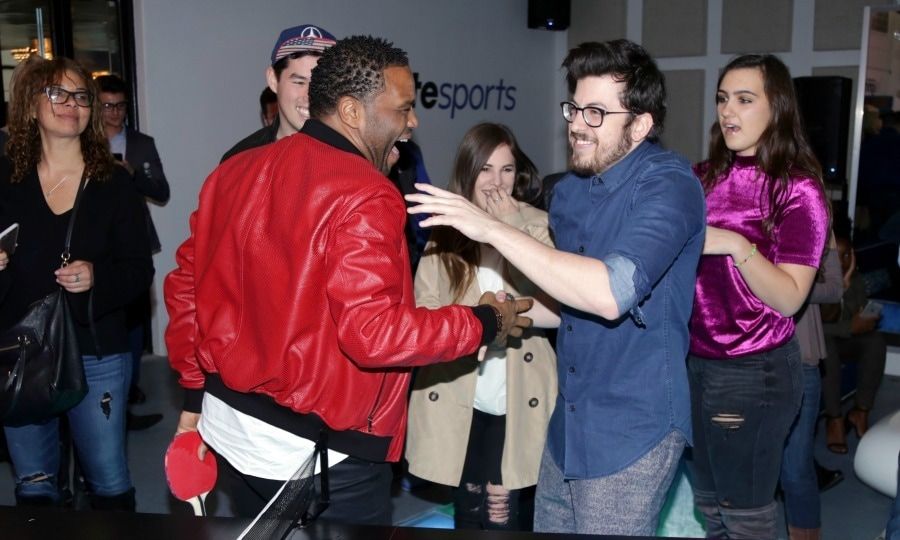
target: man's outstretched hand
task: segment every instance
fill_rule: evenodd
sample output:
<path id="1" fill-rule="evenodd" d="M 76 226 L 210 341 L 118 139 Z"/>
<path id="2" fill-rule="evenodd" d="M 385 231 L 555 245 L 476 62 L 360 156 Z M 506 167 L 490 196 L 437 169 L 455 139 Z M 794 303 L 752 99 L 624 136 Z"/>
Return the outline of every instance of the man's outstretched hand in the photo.
<path id="1" fill-rule="evenodd" d="M 532 319 L 518 314 L 530 310 L 533 304 L 533 299 L 529 298 L 519 299 L 513 299 L 511 295 L 501 292 L 502 301 L 494 292 L 485 292 L 479 300 L 479 305 L 490 305 L 500 313 L 502 321 L 498 328 L 494 344 L 498 346 L 505 346 L 508 336 L 517 337 L 522 336 L 524 329 L 532 326 Z"/>

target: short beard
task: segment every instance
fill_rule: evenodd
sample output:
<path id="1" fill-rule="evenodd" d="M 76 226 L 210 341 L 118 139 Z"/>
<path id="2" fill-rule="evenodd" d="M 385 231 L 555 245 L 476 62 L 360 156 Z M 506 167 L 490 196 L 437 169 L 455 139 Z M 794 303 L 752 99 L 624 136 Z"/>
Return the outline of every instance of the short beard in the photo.
<path id="1" fill-rule="evenodd" d="M 583 177 L 588 177 L 603 173 L 629 153 L 632 143 L 631 134 L 633 122 L 631 121 L 624 127 L 622 136 L 616 145 L 611 148 L 597 149 L 602 153 L 599 156 L 595 153 L 588 162 L 576 163 L 574 160 L 574 153 L 570 151 L 569 160 L 570 170 L 576 174 Z"/>

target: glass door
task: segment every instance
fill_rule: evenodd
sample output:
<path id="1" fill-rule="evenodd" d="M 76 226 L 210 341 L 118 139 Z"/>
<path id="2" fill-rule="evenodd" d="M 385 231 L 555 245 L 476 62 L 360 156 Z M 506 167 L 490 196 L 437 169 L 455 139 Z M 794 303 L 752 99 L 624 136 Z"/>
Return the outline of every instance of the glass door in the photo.
<path id="1" fill-rule="evenodd" d="M 0 69 L 2 76 L 3 105 L 0 109 L 0 125 L 6 125 L 6 105 L 9 100 L 9 84 L 13 69 L 22 60 L 34 53 L 41 54 L 48 58 L 52 58 L 54 54 L 50 20 L 50 2 L 46 0 L 0 0 Z"/>
<path id="2" fill-rule="evenodd" d="M 71 0 L 73 51 L 73 58 L 86 68 L 94 77 L 107 74 L 116 74 L 126 79 L 130 78 L 125 74 L 121 32 L 119 2 L 106 0 Z"/>
<path id="3" fill-rule="evenodd" d="M 6 124 L 6 105 L 9 100 L 9 81 L 16 65 L 31 54 L 40 54 L 45 57 L 66 56 L 79 62 L 94 76 L 113 73 L 134 84 L 132 0 L 0 0 L 0 64 L 3 104 L 0 108 L 0 127 Z M 130 117 L 136 119 L 136 111 L 132 110 Z M 136 100 L 130 99 L 133 108 Z"/>

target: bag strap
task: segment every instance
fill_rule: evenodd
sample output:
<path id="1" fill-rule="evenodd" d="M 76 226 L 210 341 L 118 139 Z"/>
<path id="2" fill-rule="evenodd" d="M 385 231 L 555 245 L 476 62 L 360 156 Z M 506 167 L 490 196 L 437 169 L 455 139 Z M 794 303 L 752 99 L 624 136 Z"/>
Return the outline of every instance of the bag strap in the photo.
<path id="1" fill-rule="evenodd" d="M 318 500 L 311 502 L 310 506 L 298 520 L 297 525 L 301 528 L 307 527 L 321 515 L 330 505 L 330 488 L 328 454 L 328 431 L 327 427 L 323 427 L 320 431 L 318 439 L 315 445 L 314 455 L 313 459 L 318 458 L 320 469 L 319 479 L 320 483 L 319 495 Z M 313 472 L 315 467 L 313 463 Z"/>
<path id="2" fill-rule="evenodd" d="M 62 260 L 62 266 L 67 266 L 70 258 L 70 253 L 71 239 L 76 216 L 80 203 L 84 189 L 88 179 L 85 171 L 82 175 L 68 224 L 65 243 L 64 250 L 61 256 Z"/>
<path id="3" fill-rule="evenodd" d="M 63 267 L 68 265 L 69 260 L 71 256 L 70 252 L 71 240 L 76 216 L 88 178 L 85 170 L 82 175 L 73 205 L 67 229 L 64 250 L 61 256 Z M 93 313 L 93 302 L 94 290 L 92 286 L 89 292 L 88 303 L 88 317 L 90 330 L 98 359 L 102 357 L 97 336 Z"/>
<path id="4" fill-rule="evenodd" d="M 7 413 L 15 409 L 18 404 L 19 399 L 21 395 L 21 388 L 23 383 L 25 368 L 25 357 L 29 343 L 27 335 L 21 335 L 18 337 L 19 345 L 19 357 L 7 381 L 4 390 L 9 391 L 9 385 L 11 381 L 15 380 L 15 386 L 12 392 L 12 398 L 6 410 Z"/>

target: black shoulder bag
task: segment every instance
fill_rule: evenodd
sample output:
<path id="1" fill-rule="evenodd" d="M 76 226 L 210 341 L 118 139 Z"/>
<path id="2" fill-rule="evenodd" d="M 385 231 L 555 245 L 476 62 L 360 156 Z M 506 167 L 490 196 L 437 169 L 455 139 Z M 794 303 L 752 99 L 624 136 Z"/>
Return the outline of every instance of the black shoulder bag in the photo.
<path id="1" fill-rule="evenodd" d="M 66 291 L 61 288 L 31 305 L 26 315 L 14 326 L 0 332 L 0 412 L 3 424 L 10 426 L 20 426 L 43 422 L 76 406 L 86 396 L 88 388 L 72 316 L 68 304 Z M 64 250 L 61 256 L 63 268 L 68 264 L 73 226 L 87 178 L 83 174 L 76 196 L 68 225 Z"/>

